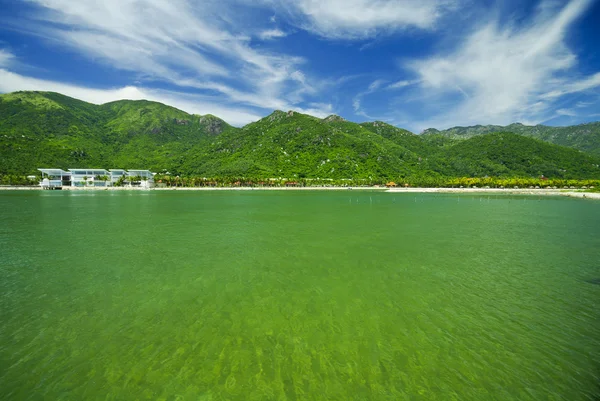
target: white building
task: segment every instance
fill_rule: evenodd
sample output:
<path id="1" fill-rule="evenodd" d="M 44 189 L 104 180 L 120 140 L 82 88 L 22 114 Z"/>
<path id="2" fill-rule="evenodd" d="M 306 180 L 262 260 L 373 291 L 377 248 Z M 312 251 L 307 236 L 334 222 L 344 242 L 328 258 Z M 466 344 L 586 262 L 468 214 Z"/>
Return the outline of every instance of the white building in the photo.
<path id="1" fill-rule="evenodd" d="M 76 187 L 105 187 L 109 186 L 109 181 L 110 179 L 108 171 L 104 169 L 68 169 L 71 173 L 71 186 Z"/>
<path id="2" fill-rule="evenodd" d="M 154 185 L 153 174 L 148 170 L 128 170 L 127 172 L 130 185 L 135 186 L 139 186 L 143 188 L 149 188 Z"/>
<path id="3" fill-rule="evenodd" d="M 40 182 L 40 186 L 44 189 L 62 189 L 63 186 L 71 186 L 71 173 L 67 171 L 60 169 L 38 169 L 42 174 L 42 179 Z"/>
<path id="4" fill-rule="evenodd" d="M 110 185 L 113 186 L 117 184 L 121 181 L 121 182 L 125 182 L 127 177 L 127 171 L 122 169 L 110 169 Z"/>
<path id="5" fill-rule="evenodd" d="M 118 186 L 125 186 L 146 188 L 150 188 L 154 185 L 153 174 L 148 170 L 97 169 L 85 168 L 71 169 L 67 171 L 60 169 L 38 169 L 42 174 L 42 181 L 40 181 L 40 186 L 45 189 L 61 189 L 66 186 L 82 188 L 88 188 Z"/>

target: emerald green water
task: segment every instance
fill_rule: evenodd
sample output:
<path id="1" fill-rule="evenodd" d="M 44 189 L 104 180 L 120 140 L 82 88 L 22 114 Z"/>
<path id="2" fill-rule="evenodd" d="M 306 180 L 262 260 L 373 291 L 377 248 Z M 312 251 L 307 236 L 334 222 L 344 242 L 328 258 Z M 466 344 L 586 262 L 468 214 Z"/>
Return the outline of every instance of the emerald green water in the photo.
<path id="1" fill-rule="evenodd" d="M 600 389 L 600 202 L 562 198 L 394 194 L 375 192 L 174 191 L 20 192 L 0 191 L 0 400 L 596 400 Z"/>

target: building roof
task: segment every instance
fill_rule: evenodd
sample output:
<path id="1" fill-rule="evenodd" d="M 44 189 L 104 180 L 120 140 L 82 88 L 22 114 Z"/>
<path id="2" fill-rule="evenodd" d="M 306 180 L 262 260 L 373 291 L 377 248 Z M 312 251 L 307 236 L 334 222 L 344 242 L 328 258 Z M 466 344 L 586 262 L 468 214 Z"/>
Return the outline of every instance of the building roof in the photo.
<path id="1" fill-rule="evenodd" d="M 99 175 L 108 175 L 109 172 L 119 172 L 126 173 L 129 175 L 136 174 L 136 175 L 141 173 L 146 175 L 150 175 L 152 174 L 150 170 L 135 170 L 113 169 L 108 170 L 104 169 L 92 168 L 72 168 L 67 171 L 60 169 L 53 168 L 49 169 L 39 168 L 38 170 L 46 174 L 53 175 L 70 175 L 75 174 L 82 175 L 80 174 Z"/>
<path id="2" fill-rule="evenodd" d="M 67 169 L 72 172 L 75 171 L 83 171 L 100 172 L 107 172 L 107 170 L 106 169 L 88 168 L 73 168 L 71 169 Z"/>
<path id="3" fill-rule="evenodd" d="M 43 173 L 51 175 L 71 175 L 71 172 L 65 171 L 61 169 L 49 169 L 39 168 L 37 169 Z"/>

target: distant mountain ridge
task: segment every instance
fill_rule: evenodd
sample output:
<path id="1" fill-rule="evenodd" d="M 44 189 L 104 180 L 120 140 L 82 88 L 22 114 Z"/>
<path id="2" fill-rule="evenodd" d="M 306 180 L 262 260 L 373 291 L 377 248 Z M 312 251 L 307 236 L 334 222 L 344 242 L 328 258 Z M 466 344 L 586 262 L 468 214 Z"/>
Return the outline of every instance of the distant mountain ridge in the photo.
<path id="1" fill-rule="evenodd" d="M 482 177 L 486 176 L 535 177 L 542 175 L 559 178 L 600 178 L 600 157 L 517 133 L 480 133 L 482 129 L 471 130 L 467 133 L 429 130 L 421 135 L 378 121 L 357 124 L 334 115 L 323 119 L 291 111 L 277 111 L 239 129 L 212 115 L 194 115 L 157 102 L 123 100 L 100 105 L 95 105 L 52 92 L 16 92 L 0 96 L 0 174 L 32 174 L 39 167 L 141 168 L 159 172 L 207 177 L 246 177 L 353 178 L 357 179 L 415 177 Z M 512 131 L 519 127 L 515 125 L 503 128 Z"/>
<path id="2" fill-rule="evenodd" d="M 501 132 L 511 132 L 517 134 L 542 140 L 551 143 L 574 148 L 600 157 L 600 122 L 592 122 L 573 126 L 560 127 L 556 127 L 541 125 L 529 126 L 518 123 L 514 123 L 507 126 L 489 125 L 480 125 L 464 127 L 459 126 L 444 130 L 439 130 L 431 128 L 426 130 L 421 134 L 425 137 L 431 137 L 440 136 L 455 140 L 462 140 L 471 138 L 475 136 Z"/>

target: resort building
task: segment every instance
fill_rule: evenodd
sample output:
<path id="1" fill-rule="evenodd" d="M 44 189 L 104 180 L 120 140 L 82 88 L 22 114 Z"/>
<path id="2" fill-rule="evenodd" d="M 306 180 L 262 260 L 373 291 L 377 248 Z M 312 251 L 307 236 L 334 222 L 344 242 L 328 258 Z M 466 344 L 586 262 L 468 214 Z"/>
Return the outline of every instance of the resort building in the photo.
<path id="1" fill-rule="evenodd" d="M 67 171 L 60 169 L 38 169 L 42 174 L 42 179 L 40 182 L 40 186 L 44 189 L 62 189 L 63 186 L 71 186 L 71 173 Z"/>
<path id="2" fill-rule="evenodd" d="M 110 169 L 110 185 L 112 186 L 117 185 L 120 183 L 125 183 L 127 178 L 127 171 L 122 169 Z"/>
<path id="3" fill-rule="evenodd" d="M 150 188 L 154 183 L 153 178 L 153 174 L 148 170 L 128 170 L 127 173 L 129 182 L 133 186 L 138 186 L 144 188 Z"/>
<path id="4" fill-rule="evenodd" d="M 39 185 L 44 189 L 61 189 L 65 187 L 91 188 L 98 187 L 125 186 L 131 187 L 150 188 L 154 185 L 153 173 L 148 170 L 96 169 L 87 168 L 71 169 L 67 171 L 60 169 L 46 169 L 40 168 L 39 170 L 42 174 L 42 179 Z"/>
<path id="5" fill-rule="evenodd" d="M 68 169 L 71 173 L 71 186 L 76 187 L 104 187 L 109 186 L 108 183 L 109 180 L 108 171 L 104 169 Z"/>

